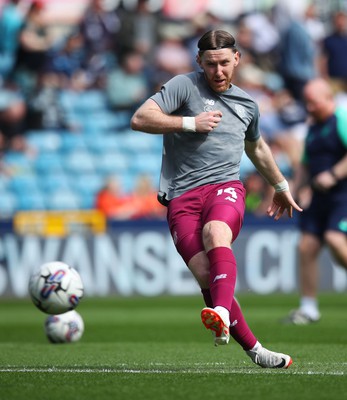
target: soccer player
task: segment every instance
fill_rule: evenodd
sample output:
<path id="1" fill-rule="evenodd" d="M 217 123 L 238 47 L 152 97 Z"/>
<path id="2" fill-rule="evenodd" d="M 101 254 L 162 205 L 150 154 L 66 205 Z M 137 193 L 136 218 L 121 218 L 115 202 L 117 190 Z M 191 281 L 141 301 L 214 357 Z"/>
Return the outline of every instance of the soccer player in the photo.
<path id="1" fill-rule="evenodd" d="M 167 219 L 175 246 L 200 286 L 206 306 L 201 313 L 202 323 L 213 332 L 215 345 L 228 344 L 230 335 L 238 342 L 254 362 L 264 368 L 288 368 L 292 362 L 290 355 L 269 351 L 260 344 L 246 323 L 239 305 L 234 298 L 237 268 L 231 245 L 236 239 L 242 226 L 245 206 L 245 190 L 239 179 L 240 160 L 244 150 L 262 175 L 275 189 L 273 201 L 266 212 L 277 221 L 286 211 L 291 218 L 293 209 L 302 210 L 292 198 L 287 182 L 277 166 L 269 148 L 260 135 L 258 127 L 259 112 L 257 105 L 250 96 L 232 83 L 233 73 L 240 60 L 240 54 L 236 46 L 234 37 L 226 31 L 214 30 L 206 33 L 199 39 L 197 61 L 202 71 L 175 76 L 155 94 L 144 102 L 132 117 L 131 125 L 134 130 L 163 135 L 163 157 L 158 198 L 168 207 Z"/>
<path id="2" fill-rule="evenodd" d="M 308 113 L 311 117 L 311 123 L 306 137 L 303 160 L 294 176 L 293 194 L 306 184 L 310 185 L 312 192 L 312 198 L 309 205 L 300 216 L 299 223 L 301 234 L 299 245 L 299 274 L 301 298 L 299 308 L 291 312 L 285 321 L 300 325 L 316 322 L 320 319 L 320 314 L 317 300 L 319 267 L 318 259 L 323 246 L 327 245 L 332 256 L 339 265 L 347 269 L 347 127 L 347 110 L 336 106 L 331 88 L 327 81 L 317 78 L 308 83 L 304 88 L 304 97 Z"/>

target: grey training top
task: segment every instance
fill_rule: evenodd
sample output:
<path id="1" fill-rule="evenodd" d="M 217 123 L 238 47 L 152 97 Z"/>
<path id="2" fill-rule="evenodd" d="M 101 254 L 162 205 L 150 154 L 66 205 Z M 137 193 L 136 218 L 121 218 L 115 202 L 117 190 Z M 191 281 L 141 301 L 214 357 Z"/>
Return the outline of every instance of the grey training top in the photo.
<path id="1" fill-rule="evenodd" d="M 256 141 L 260 135 L 258 126 L 259 114 L 258 106 L 250 96 L 235 85 L 223 93 L 217 93 L 210 89 L 202 72 L 193 72 L 188 74 L 176 76 L 164 85 L 161 90 L 151 97 L 159 106 L 164 113 L 169 115 L 190 116 L 195 116 L 201 113 L 220 109 L 223 115 L 218 127 L 208 134 L 189 132 L 182 132 L 165 134 L 163 138 L 163 153 L 159 192 L 166 193 L 166 198 L 170 200 L 193 188 L 207 184 L 220 183 L 239 179 L 240 162 L 244 149 L 244 140 Z"/>

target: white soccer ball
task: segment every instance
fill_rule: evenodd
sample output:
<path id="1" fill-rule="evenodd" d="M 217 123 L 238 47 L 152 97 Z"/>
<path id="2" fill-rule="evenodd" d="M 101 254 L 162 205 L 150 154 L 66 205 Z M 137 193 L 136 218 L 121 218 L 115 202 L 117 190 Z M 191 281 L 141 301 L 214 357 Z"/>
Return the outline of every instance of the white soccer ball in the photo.
<path id="1" fill-rule="evenodd" d="M 73 268 L 62 262 L 55 261 L 43 264 L 31 275 L 29 283 L 29 293 L 34 304 L 42 311 L 49 314 L 61 314 L 74 309 L 77 307 L 83 295 L 83 284 L 79 273 Z"/>
<path id="2" fill-rule="evenodd" d="M 50 342 L 55 343 L 63 343 L 76 342 L 81 339 L 84 332 L 84 323 L 81 315 L 74 310 L 62 314 L 56 315 L 51 315 L 46 318 L 44 327 L 45 333 Z"/>

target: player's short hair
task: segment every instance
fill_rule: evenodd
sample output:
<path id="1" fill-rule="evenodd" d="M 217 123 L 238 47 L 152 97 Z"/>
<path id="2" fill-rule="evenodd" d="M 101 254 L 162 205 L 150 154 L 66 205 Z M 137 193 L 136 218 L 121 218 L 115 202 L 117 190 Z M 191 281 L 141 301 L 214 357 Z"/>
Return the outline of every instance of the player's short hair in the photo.
<path id="1" fill-rule="evenodd" d="M 237 52 L 238 50 L 236 46 L 236 41 L 234 37 L 228 32 L 223 30 L 210 30 L 203 35 L 198 42 L 199 56 L 205 51 L 210 50 L 217 50 L 227 48 L 232 48 L 233 52 Z"/>

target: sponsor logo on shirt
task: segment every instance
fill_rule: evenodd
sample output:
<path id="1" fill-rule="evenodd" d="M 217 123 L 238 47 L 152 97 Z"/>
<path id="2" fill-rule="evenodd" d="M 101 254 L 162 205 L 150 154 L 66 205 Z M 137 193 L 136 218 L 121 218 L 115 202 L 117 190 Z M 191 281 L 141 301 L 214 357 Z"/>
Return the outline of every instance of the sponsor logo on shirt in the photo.
<path id="1" fill-rule="evenodd" d="M 215 103 L 215 101 L 211 99 L 209 99 L 203 98 L 203 101 L 205 105 L 204 107 L 204 111 L 207 112 L 213 111 Z"/>

